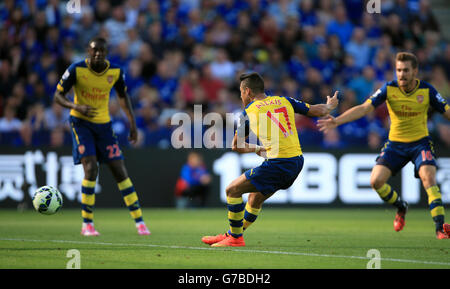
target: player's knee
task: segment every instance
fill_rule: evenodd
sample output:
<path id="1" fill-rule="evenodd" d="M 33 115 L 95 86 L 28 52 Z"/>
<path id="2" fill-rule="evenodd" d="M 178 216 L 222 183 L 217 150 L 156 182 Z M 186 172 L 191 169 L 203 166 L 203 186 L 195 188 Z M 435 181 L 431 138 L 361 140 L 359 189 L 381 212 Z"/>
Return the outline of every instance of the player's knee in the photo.
<path id="1" fill-rule="evenodd" d="M 109 166 L 112 173 L 114 177 L 117 182 L 120 182 L 127 179 L 128 178 L 128 174 L 124 164 L 122 160 L 115 160 L 117 161 L 112 161 L 108 163 Z"/>
<path id="2" fill-rule="evenodd" d="M 226 193 L 227 197 L 239 197 L 239 193 L 237 187 L 238 186 L 232 185 L 228 185 L 226 189 Z"/>
<path id="3" fill-rule="evenodd" d="M 228 197 L 232 194 L 234 190 L 233 186 L 229 185 L 230 186 L 227 186 L 226 190 L 226 194 Z"/>
<path id="4" fill-rule="evenodd" d="M 95 180 L 97 176 L 98 172 L 98 167 L 96 163 L 94 162 L 87 162 L 84 166 L 85 179 L 86 178 L 90 180 Z"/>
<path id="5" fill-rule="evenodd" d="M 422 183 L 425 188 L 430 187 L 436 184 L 435 177 L 433 174 L 423 174 L 425 175 L 421 175 L 420 178 L 422 182 Z"/>
<path id="6" fill-rule="evenodd" d="M 248 197 L 248 201 L 247 201 L 250 206 L 250 207 L 259 209 L 261 208 L 264 201 L 264 199 L 263 198 L 259 198 L 254 194 L 250 194 Z"/>
<path id="7" fill-rule="evenodd" d="M 377 178 L 371 178 L 370 183 L 370 184 L 372 188 L 372 189 L 377 190 L 381 188 L 385 183 L 384 180 Z"/>
<path id="8" fill-rule="evenodd" d="M 419 170 L 419 176 L 421 180 L 424 187 L 426 188 L 432 186 L 436 184 L 435 175 L 435 169 L 428 168 L 424 166 Z"/>

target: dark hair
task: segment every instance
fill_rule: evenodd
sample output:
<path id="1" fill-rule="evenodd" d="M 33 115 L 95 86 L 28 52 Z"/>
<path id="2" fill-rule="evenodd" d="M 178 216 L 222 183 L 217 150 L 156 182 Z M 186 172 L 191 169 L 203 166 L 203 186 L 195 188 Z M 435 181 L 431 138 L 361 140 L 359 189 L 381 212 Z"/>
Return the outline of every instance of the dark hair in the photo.
<path id="1" fill-rule="evenodd" d="M 247 87 L 251 89 L 254 94 L 263 93 L 264 93 L 264 81 L 262 77 L 257 73 L 255 72 L 251 72 L 253 73 L 241 74 L 240 76 L 240 80 L 244 87 Z"/>
<path id="2" fill-rule="evenodd" d="M 418 62 L 417 58 L 414 54 L 407 52 L 398 52 L 396 56 L 396 61 L 404 62 L 409 61 L 411 62 L 412 66 L 414 69 L 418 67 Z"/>

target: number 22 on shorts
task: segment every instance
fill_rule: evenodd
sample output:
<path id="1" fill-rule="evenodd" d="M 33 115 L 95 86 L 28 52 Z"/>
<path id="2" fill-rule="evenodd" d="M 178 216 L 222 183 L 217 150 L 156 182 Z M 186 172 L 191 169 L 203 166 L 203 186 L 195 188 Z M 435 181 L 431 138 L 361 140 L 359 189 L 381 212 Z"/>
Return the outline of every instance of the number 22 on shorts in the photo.
<path id="1" fill-rule="evenodd" d="M 119 147 L 117 144 L 113 144 L 115 145 L 109 145 L 105 148 L 109 151 L 108 158 L 112 159 L 111 158 L 119 157 L 121 154 Z"/>

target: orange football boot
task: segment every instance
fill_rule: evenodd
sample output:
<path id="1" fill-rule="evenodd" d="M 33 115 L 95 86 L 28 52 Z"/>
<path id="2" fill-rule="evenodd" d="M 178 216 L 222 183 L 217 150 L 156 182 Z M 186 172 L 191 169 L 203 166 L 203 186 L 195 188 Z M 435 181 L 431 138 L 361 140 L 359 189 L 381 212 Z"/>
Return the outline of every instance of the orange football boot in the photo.
<path id="1" fill-rule="evenodd" d="M 408 208 L 408 203 L 406 202 L 404 202 L 404 207 L 398 209 L 393 223 L 394 227 L 394 230 L 398 232 L 402 230 L 404 227 L 406 222 L 405 221 L 405 216 L 407 212 Z"/>
<path id="2" fill-rule="evenodd" d="M 450 235 L 450 224 L 446 223 L 444 224 L 443 225 L 443 231 L 449 235 Z"/>
<path id="3" fill-rule="evenodd" d="M 211 245 L 213 244 L 221 241 L 228 237 L 228 233 L 224 233 L 226 234 L 220 234 L 213 236 L 205 236 L 201 238 L 202 242 L 206 244 Z"/>
<path id="4" fill-rule="evenodd" d="M 437 232 L 436 230 L 436 238 L 439 239 L 450 239 L 450 235 L 443 231 L 438 230 Z"/>
<path id="5" fill-rule="evenodd" d="M 450 239 L 450 224 L 447 224 L 447 223 L 443 225 L 443 230 L 440 230 L 436 231 L 436 238 L 439 239 Z"/>
<path id="6" fill-rule="evenodd" d="M 243 236 L 238 237 L 238 238 L 233 237 L 230 235 L 226 237 L 226 238 L 219 242 L 215 243 L 210 246 L 215 247 L 241 247 L 245 246 L 245 244 Z"/>

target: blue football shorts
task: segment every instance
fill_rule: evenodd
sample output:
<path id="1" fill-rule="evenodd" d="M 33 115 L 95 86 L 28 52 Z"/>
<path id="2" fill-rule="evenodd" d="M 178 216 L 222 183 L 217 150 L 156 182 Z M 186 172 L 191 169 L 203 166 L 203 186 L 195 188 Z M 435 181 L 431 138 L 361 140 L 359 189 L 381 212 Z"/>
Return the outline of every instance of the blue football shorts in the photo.
<path id="1" fill-rule="evenodd" d="M 248 170 L 244 173 L 246 177 L 256 188 L 260 192 L 264 195 L 272 194 L 281 189 L 286 189 L 290 187 L 297 178 L 303 167 L 304 159 L 302 155 L 290 158 L 283 158 L 267 159 L 258 167 Z"/>
<path id="2" fill-rule="evenodd" d="M 430 165 L 437 166 L 435 159 L 435 155 L 433 143 L 430 137 L 427 136 L 417 141 L 409 143 L 395 142 L 388 140 L 376 160 L 376 163 L 388 167 L 395 176 L 410 160 L 414 165 L 415 177 L 419 178 L 418 172 L 421 165 Z"/>
<path id="3" fill-rule="evenodd" d="M 123 159 L 123 155 L 120 149 L 117 138 L 112 128 L 111 122 L 100 124 L 90 122 L 76 117 L 70 116 L 71 131 L 73 144 L 73 158 L 75 164 L 80 164 L 83 157 L 95 155 L 100 163 L 108 162 L 114 160 Z"/>

